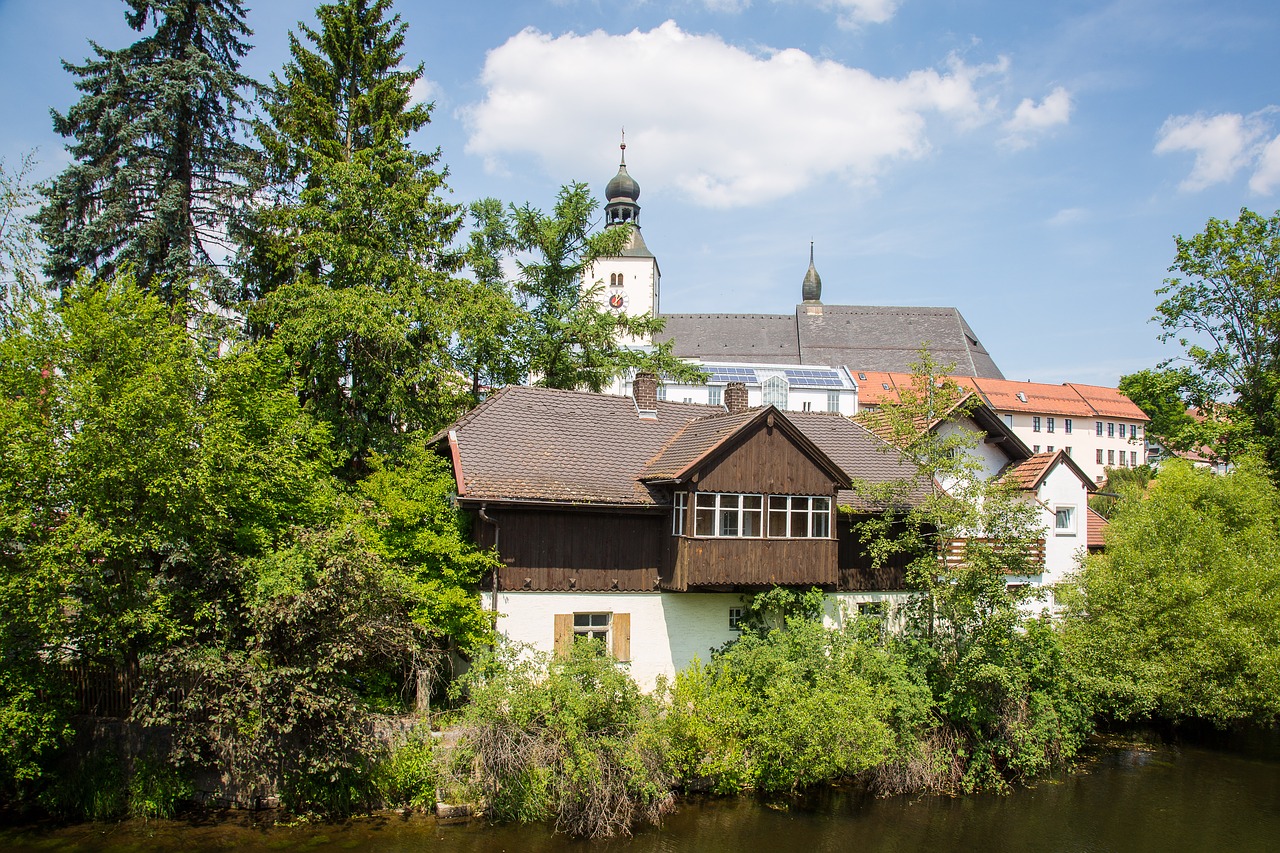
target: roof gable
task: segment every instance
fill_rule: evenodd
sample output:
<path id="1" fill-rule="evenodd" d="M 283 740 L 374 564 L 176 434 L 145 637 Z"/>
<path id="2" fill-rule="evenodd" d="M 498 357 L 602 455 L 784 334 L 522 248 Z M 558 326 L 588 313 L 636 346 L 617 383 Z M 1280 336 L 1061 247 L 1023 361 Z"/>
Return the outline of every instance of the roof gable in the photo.
<path id="1" fill-rule="evenodd" d="M 1011 466 L 1002 474 L 1001 481 L 1021 489 L 1033 491 L 1038 488 L 1058 465 L 1063 465 L 1079 478 L 1089 492 L 1096 491 L 1096 485 L 1071 457 L 1062 450 L 1035 454 L 1026 459 Z"/>
<path id="2" fill-rule="evenodd" d="M 686 482 L 733 451 L 747 437 L 763 429 L 778 429 L 808 459 L 841 487 L 848 488 L 851 483 L 848 473 L 835 463 L 802 431 L 773 405 L 741 413 L 717 415 L 690 421 L 640 474 L 639 479 L 646 482 L 667 481 L 681 483 Z"/>

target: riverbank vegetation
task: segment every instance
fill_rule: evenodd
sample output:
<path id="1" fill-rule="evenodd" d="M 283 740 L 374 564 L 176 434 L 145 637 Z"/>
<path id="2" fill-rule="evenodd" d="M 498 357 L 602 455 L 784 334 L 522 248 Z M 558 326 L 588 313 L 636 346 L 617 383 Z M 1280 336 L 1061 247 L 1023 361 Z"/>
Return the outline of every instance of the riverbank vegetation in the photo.
<path id="1" fill-rule="evenodd" d="M 432 110 L 411 97 L 424 71 L 403 61 L 404 25 L 387 0 L 325 2 L 291 40 L 291 61 L 265 85 L 239 74 L 250 32 L 239 0 L 129 1 L 126 17 L 140 41 L 69 67 L 84 97 L 54 121 L 69 139 L 72 164 L 36 192 L 0 163 L 0 807 L 76 820 L 173 814 L 200 791 L 332 817 L 379 807 L 431 808 L 438 800 L 475 803 L 493 820 L 551 820 L 572 834 L 611 835 L 662 817 L 679 791 L 787 793 L 844 779 L 877 793 L 1001 791 L 1069 763 L 1098 721 L 1272 721 L 1280 711 L 1280 514 L 1274 473 L 1241 449 L 1234 472 L 1220 478 L 1175 463 L 1114 499 L 1107 553 L 1089 556 L 1056 598 L 1066 609 L 1054 619 L 1011 577 L 1027 575 L 1028 508 L 966 467 L 965 435 L 923 436 L 918 424 L 963 411 L 963 395 L 926 362 L 919 382 L 877 425 L 941 487 L 910 506 L 889 490 L 862 492 L 869 504 L 895 510 L 865 525 L 866 547 L 881 560 L 911 560 L 911 596 L 893 613 L 824 612 L 821 592 L 776 589 L 746 596 L 743 635 L 648 694 L 588 642 L 555 659 L 499 647 L 477 586 L 498 558 L 477 550 L 451 498 L 457 483 L 426 440 L 477 402 L 484 388 L 535 378 L 547 385 L 598 387 L 629 366 L 687 376 L 668 348 L 645 354 L 617 346 L 618 334 L 655 331 L 659 321 L 610 313 L 580 292 L 580 272 L 627 237 L 624 229 L 591 234 L 594 203 L 581 183 L 564 187 L 551 213 L 486 199 L 464 208 L 448 202 L 442 153 L 412 148 Z M 1274 428 L 1275 332 L 1255 323 L 1240 333 L 1271 335 L 1261 358 L 1241 364 L 1242 408 L 1224 423 Z M 458 745 L 441 749 L 426 722 L 407 735 L 379 737 L 375 717 L 414 714 L 448 701 Z M 1172 281 L 1166 329 L 1188 328 L 1218 308 Z M 1189 277 L 1217 275 L 1196 260 L 1210 245 L 1179 241 L 1179 266 Z M 1272 238 L 1277 222 L 1244 215 L 1233 240 Z M 938 568 L 939 545 L 971 530 L 960 564 Z M 1219 370 L 1224 359 L 1205 352 L 1196 364 Z"/>

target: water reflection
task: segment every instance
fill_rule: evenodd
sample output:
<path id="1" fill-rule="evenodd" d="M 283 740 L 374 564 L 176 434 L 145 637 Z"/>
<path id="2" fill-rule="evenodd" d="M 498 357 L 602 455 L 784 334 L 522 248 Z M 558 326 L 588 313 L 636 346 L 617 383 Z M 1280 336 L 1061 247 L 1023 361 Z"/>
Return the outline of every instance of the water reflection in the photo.
<path id="1" fill-rule="evenodd" d="M 16 851 L 107 851 L 317 851 L 446 851 L 452 853 L 499 853 L 503 851 L 627 851 L 631 853 L 741 853 L 745 851 L 868 851 L 875 853 L 906 851 L 1162 851 L 1280 851 L 1280 759 L 1261 749 L 1252 756 L 1213 748 L 1129 745 L 1098 750 L 1081 771 L 1007 796 L 925 797 L 872 800 L 849 791 L 824 791 L 786 808 L 743 798 L 687 803 L 659 830 L 641 832 L 633 839 L 608 842 L 573 841 L 540 826 L 440 825 L 425 816 L 383 816 L 339 825 L 267 827 L 242 819 L 229 823 L 158 822 L 73 827 L 55 830 L 0 830 L 0 849 Z"/>

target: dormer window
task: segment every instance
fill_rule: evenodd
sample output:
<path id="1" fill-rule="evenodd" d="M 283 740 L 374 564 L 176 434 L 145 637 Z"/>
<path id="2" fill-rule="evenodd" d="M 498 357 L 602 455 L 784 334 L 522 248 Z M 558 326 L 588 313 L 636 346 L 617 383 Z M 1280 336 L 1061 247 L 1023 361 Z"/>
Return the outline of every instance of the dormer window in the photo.
<path id="1" fill-rule="evenodd" d="M 763 406 L 772 405 L 779 409 L 785 410 L 788 405 L 788 383 L 783 377 L 773 376 L 763 381 Z"/>

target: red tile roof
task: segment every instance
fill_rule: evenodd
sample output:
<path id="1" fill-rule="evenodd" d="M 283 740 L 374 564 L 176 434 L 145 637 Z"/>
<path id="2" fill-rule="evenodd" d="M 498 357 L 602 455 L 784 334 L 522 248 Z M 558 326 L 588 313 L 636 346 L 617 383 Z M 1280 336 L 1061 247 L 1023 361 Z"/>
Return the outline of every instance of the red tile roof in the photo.
<path id="1" fill-rule="evenodd" d="M 1096 485 L 1063 449 L 1039 453 L 1008 467 L 1001 476 L 1002 481 L 1021 489 L 1036 490 L 1056 465 L 1063 464 L 1085 484 L 1087 490 L 1091 492 L 1096 490 Z"/>
<path id="2" fill-rule="evenodd" d="M 1051 469 L 1061 451 L 1036 453 L 1029 458 L 1008 468 L 1001 477 L 1002 481 L 1018 488 L 1029 490 L 1037 489 Z"/>
<path id="3" fill-rule="evenodd" d="M 1105 534 L 1110 523 L 1099 514 L 1091 508 L 1087 508 L 1086 520 L 1087 524 L 1087 549 L 1092 550 L 1102 549 L 1105 543 Z"/>
<path id="4" fill-rule="evenodd" d="M 1097 417 L 1121 418 L 1143 422 L 1150 420 L 1142 410 L 1117 389 L 1076 383 L 1058 385 L 962 376 L 952 376 L 961 387 L 977 389 L 991 408 L 1003 412 L 1023 412 L 1086 418 Z M 887 401 L 898 401 L 900 388 L 911 382 L 912 374 L 859 371 L 851 369 L 853 376 L 866 375 L 866 381 L 858 380 L 859 405 L 877 406 Z"/>

